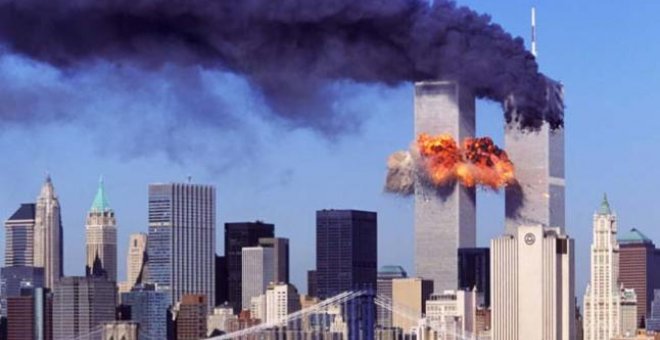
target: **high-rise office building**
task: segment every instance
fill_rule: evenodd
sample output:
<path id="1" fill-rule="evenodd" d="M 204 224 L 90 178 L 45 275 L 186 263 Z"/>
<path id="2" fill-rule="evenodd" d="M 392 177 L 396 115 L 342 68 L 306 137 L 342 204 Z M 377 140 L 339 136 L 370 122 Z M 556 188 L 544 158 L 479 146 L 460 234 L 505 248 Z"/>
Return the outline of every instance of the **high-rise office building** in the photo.
<path id="1" fill-rule="evenodd" d="M 476 193 L 474 188 L 467 188 L 457 183 L 452 183 L 440 189 L 427 185 L 422 177 L 415 181 L 415 261 L 416 275 L 434 281 L 434 288 L 439 292 L 456 289 L 458 285 L 458 248 L 475 247 L 476 243 Z M 475 133 L 475 102 L 474 95 L 454 82 L 421 82 L 415 84 L 415 136 L 424 133 L 433 135 L 448 134 L 460 143 L 467 137 L 473 137 Z"/>
<path id="2" fill-rule="evenodd" d="M 147 281 L 145 276 L 149 276 L 146 269 L 147 251 L 147 234 L 143 233 L 136 233 L 130 235 L 127 259 L 127 282 L 129 287 L 132 287 L 139 283 Z M 137 280 L 141 278 L 140 282 Z"/>
<path id="3" fill-rule="evenodd" d="M 616 215 L 612 212 L 606 197 L 604 197 L 599 210 L 593 216 L 593 241 L 591 247 L 591 277 L 584 296 L 584 316 L 583 320 L 584 334 L 584 339 L 589 340 L 609 339 L 618 335 L 622 335 L 621 318 L 621 293 L 619 285 L 619 246 L 616 238 L 618 230 Z"/>
<path id="4" fill-rule="evenodd" d="M 215 255 L 215 292 L 215 305 L 220 306 L 227 302 L 228 302 L 227 293 L 227 287 L 228 283 L 227 278 L 228 275 L 227 270 L 227 262 L 225 256 L 221 256 Z"/>
<path id="5" fill-rule="evenodd" d="M 417 315 L 421 318 L 422 314 L 426 312 L 426 302 L 430 297 L 434 290 L 434 281 L 415 277 L 413 278 L 398 278 L 392 280 L 392 305 L 398 310 L 404 310 L 409 314 Z M 399 327 L 406 333 L 410 332 L 412 328 L 417 326 L 418 320 L 413 320 L 407 315 L 397 313 L 393 313 L 392 318 L 392 323 L 393 327 Z"/>
<path id="6" fill-rule="evenodd" d="M 565 187 L 564 154 L 564 133 L 563 128 L 552 130 L 546 122 L 538 131 L 525 131 L 520 129 L 518 121 L 514 121 L 506 126 L 505 133 L 505 144 L 508 156 L 515 166 L 517 185 L 510 185 L 506 187 L 505 194 L 506 228 L 508 234 L 515 234 L 515 228 L 526 225 L 541 224 L 545 226 L 565 228 Z"/>
<path id="7" fill-rule="evenodd" d="M 620 236 L 619 241 L 619 258 L 620 262 L 619 271 L 619 281 L 625 288 L 634 289 L 637 296 L 637 311 L 638 327 L 647 317 L 647 312 L 653 299 L 653 290 L 660 287 L 660 255 L 656 249 L 654 243 L 640 231 L 634 228 Z"/>
<path id="8" fill-rule="evenodd" d="M 170 291 L 172 303 L 179 301 L 184 294 L 204 294 L 210 309 L 215 302 L 215 188 L 207 185 L 187 184 L 150 184 L 149 189 L 149 232 L 147 244 L 149 260 L 149 280 Z"/>
<path id="9" fill-rule="evenodd" d="M 195 294 L 185 294 L 182 297 L 176 308 L 176 330 L 177 340 L 196 340 L 205 338 L 207 333 L 207 308 L 209 304 L 205 295 Z"/>
<path id="10" fill-rule="evenodd" d="M 638 326 L 637 323 L 637 307 L 636 294 L 633 289 L 629 289 L 623 288 L 620 293 L 621 294 L 620 307 L 620 319 L 621 331 L 619 332 L 620 336 L 627 338 L 634 337 L 637 333 Z"/>
<path id="11" fill-rule="evenodd" d="M 163 339 L 167 339 L 167 310 L 170 306 L 168 293 L 162 291 L 158 291 L 153 284 L 141 284 L 136 286 L 129 292 L 123 293 L 121 298 L 122 304 L 130 307 L 130 319 L 140 325 L 140 340 Z"/>
<path id="12" fill-rule="evenodd" d="M 327 298 L 348 290 L 368 288 L 375 289 L 377 277 L 377 214 L 372 212 L 353 210 L 321 210 L 316 212 L 316 264 L 317 296 L 322 299 Z"/>
<path id="13" fill-rule="evenodd" d="M 44 286 L 44 269 L 39 267 L 19 266 L 13 266 L 0 268 L 0 316 L 6 316 L 7 299 L 11 297 L 17 297 L 21 295 L 21 287 L 25 286 L 25 285 L 36 288 L 40 288 Z"/>
<path id="14" fill-rule="evenodd" d="M 478 332 L 477 323 L 477 316 L 478 306 L 483 303 L 483 293 L 478 293 L 476 289 L 470 290 L 462 290 L 446 291 L 440 294 L 435 292 L 426 303 L 426 318 L 430 324 L 438 328 L 446 329 L 455 335 L 455 338 L 468 337 Z"/>
<path id="15" fill-rule="evenodd" d="M 274 252 L 274 275 L 273 282 L 282 283 L 289 283 L 289 238 L 278 238 L 263 238 L 259 239 L 259 246 L 273 248 Z"/>
<path id="16" fill-rule="evenodd" d="M 114 212 L 110 207 L 105 192 L 103 181 L 101 180 L 94 200 L 86 220 L 86 264 L 87 272 L 93 275 L 103 275 L 112 281 L 117 282 L 117 233 L 115 216 Z"/>
<path id="17" fill-rule="evenodd" d="M 492 340 L 522 340 L 533 339 L 556 340 L 571 340 L 575 338 L 574 245 L 574 241 L 562 232 L 562 228 L 554 228 L 538 226 L 518 226 L 515 236 L 508 234 L 491 241 L 491 288 Z"/>
<path id="18" fill-rule="evenodd" d="M 54 290 L 53 315 L 53 335 L 55 340 L 62 339 L 85 338 L 103 324 L 115 320 L 115 310 L 117 295 L 115 283 L 102 277 L 62 277 L 56 284 Z"/>
<path id="19" fill-rule="evenodd" d="M 253 247 L 258 246 L 260 238 L 270 238 L 274 237 L 274 225 L 258 221 L 254 222 L 225 223 L 225 257 L 227 265 L 227 300 L 234 308 L 234 312 L 239 312 L 242 305 L 242 247 Z"/>
<path id="20" fill-rule="evenodd" d="M 475 287 L 478 292 L 483 293 L 483 302 L 486 306 L 490 306 L 490 252 L 489 248 L 460 248 L 458 251 L 458 288 L 464 290 L 473 290 Z"/>
<path id="21" fill-rule="evenodd" d="M 307 273 L 307 295 L 313 297 L 317 297 L 317 287 L 316 270 L 308 270 Z"/>
<path id="22" fill-rule="evenodd" d="M 275 257 L 273 248 L 255 247 L 244 247 L 242 250 L 242 280 L 243 284 L 242 291 L 242 309 L 246 310 L 250 308 L 250 302 L 252 298 L 264 294 L 269 283 L 273 282 L 274 276 L 274 259 Z"/>
<path id="23" fill-rule="evenodd" d="M 651 308 L 647 316 L 646 323 L 646 330 L 658 332 L 660 331 L 660 289 L 654 289 L 654 298 L 652 302 Z"/>
<path id="24" fill-rule="evenodd" d="M 32 203 L 22 204 L 11 216 L 5 223 L 5 267 L 16 266 L 33 266 L 35 214 L 36 205 Z"/>
<path id="25" fill-rule="evenodd" d="M 407 278 L 407 273 L 401 266 L 391 265 L 381 267 L 377 274 L 377 295 L 384 297 L 390 300 L 392 299 L 392 280 L 400 278 Z M 377 325 L 384 327 L 392 327 L 392 312 L 385 308 L 378 306 L 376 307 L 377 313 Z"/>
<path id="26" fill-rule="evenodd" d="M 295 286 L 288 283 L 278 283 L 276 284 L 270 284 L 267 289 L 265 294 L 266 300 L 266 322 L 276 322 L 282 319 L 288 315 L 301 309 L 300 296 Z"/>
<path id="27" fill-rule="evenodd" d="M 63 274 L 63 233 L 60 212 L 61 208 L 50 177 L 48 175 L 42 188 L 35 207 L 34 248 L 34 266 L 44 268 L 44 281 L 45 287 L 53 289 L 55 283 Z"/>
<path id="28" fill-rule="evenodd" d="M 8 298 L 7 303 L 7 340 L 22 340 L 26 339 L 41 340 L 53 340 L 52 327 L 52 294 L 48 293 L 46 289 L 32 286 L 28 284 L 23 286 L 20 295 Z"/>

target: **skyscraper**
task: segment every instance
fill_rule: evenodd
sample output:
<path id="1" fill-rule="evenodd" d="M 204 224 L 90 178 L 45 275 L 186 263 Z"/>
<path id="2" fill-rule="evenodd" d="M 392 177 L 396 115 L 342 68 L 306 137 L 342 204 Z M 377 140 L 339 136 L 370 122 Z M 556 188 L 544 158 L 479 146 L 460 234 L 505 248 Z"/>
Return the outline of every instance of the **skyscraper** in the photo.
<path id="1" fill-rule="evenodd" d="M 274 260 L 275 257 L 273 248 L 255 247 L 244 247 L 242 251 L 242 310 L 249 310 L 250 306 L 250 302 L 252 298 L 264 294 L 269 283 L 273 282 L 275 265 Z"/>
<path id="2" fill-rule="evenodd" d="M 218 306 L 222 305 L 228 301 L 227 296 L 227 283 L 228 285 L 227 276 L 228 276 L 227 269 L 227 262 L 225 256 L 221 256 L 215 255 L 215 273 L 216 277 L 215 282 L 215 297 L 216 295 L 215 305 Z"/>
<path id="3" fill-rule="evenodd" d="M 117 233 L 115 216 L 114 211 L 110 208 L 105 192 L 103 181 L 101 180 L 94 200 L 86 220 L 86 266 L 88 272 L 97 275 L 102 274 L 112 281 L 117 282 Z"/>
<path id="4" fill-rule="evenodd" d="M 53 314 L 53 333 L 54 339 L 70 339 L 87 336 L 104 323 L 115 321 L 115 309 L 117 296 L 115 283 L 101 277 L 63 277 L 56 283 L 54 291 Z"/>
<path id="5" fill-rule="evenodd" d="M 278 284 L 270 284 L 267 288 L 265 295 L 266 299 L 266 318 L 265 322 L 276 322 L 282 319 L 288 315 L 301 309 L 300 301 L 300 297 L 296 288 L 296 287 L 291 284 L 285 283 L 280 283 Z"/>
<path id="6" fill-rule="evenodd" d="M 151 184 L 149 188 L 149 232 L 147 245 L 149 257 L 149 276 L 151 281 L 160 285 L 170 291 L 172 303 L 179 301 L 184 294 L 202 294 L 206 296 L 205 301 L 210 309 L 214 305 L 215 297 L 215 188 L 211 186 L 191 184 Z"/>
<path id="7" fill-rule="evenodd" d="M 459 271 L 458 284 L 458 288 L 471 291 L 475 288 L 479 292 L 484 294 L 484 304 L 490 307 L 490 252 L 489 248 L 460 248 L 458 256 L 458 265 Z"/>
<path id="8" fill-rule="evenodd" d="M 8 329 L 7 340 L 22 340 L 26 339 L 41 340 L 52 340 L 52 295 L 43 288 L 25 285 L 18 296 L 8 298 L 7 309 L 7 317 Z"/>
<path id="9" fill-rule="evenodd" d="M 156 290 L 153 284 L 141 284 L 136 286 L 129 292 L 123 293 L 121 299 L 123 304 L 130 307 L 130 316 L 131 320 L 137 322 L 140 326 L 140 340 L 163 339 L 167 339 L 167 310 L 169 306 L 169 296 L 164 292 Z"/>
<path id="10" fill-rule="evenodd" d="M 584 317 L 583 321 L 584 333 L 584 339 L 589 340 L 610 339 L 615 336 L 622 335 L 621 318 L 621 292 L 619 286 L 619 247 L 616 237 L 618 229 L 616 216 L 612 211 L 605 195 L 598 211 L 593 216 L 593 241 L 591 247 L 591 277 L 584 296 Z"/>
<path id="11" fill-rule="evenodd" d="M 564 133 L 563 128 L 552 130 L 546 122 L 538 131 L 522 131 L 516 121 L 506 125 L 505 134 L 505 144 L 508 156 L 515 166 L 515 174 L 518 185 L 510 185 L 506 187 L 505 194 L 506 228 L 508 234 L 515 234 L 515 228 L 526 225 L 541 224 L 545 226 L 559 227 L 563 229 L 565 225 L 565 184 L 564 161 Z"/>
<path id="12" fill-rule="evenodd" d="M 274 225 L 258 221 L 254 222 L 225 223 L 225 255 L 227 266 L 227 297 L 228 301 L 233 307 L 235 313 L 239 312 L 242 306 L 242 248 L 258 246 L 260 238 L 265 238 L 274 237 Z"/>
<path id="13" fill-rule="evenodd" d="M 34 203 L 22 204 L 11 216 L 5 223 L 5 266 L 33 266 L 34 244 L 35 208 L 35 204 Z"/>
<path id="14" fill-rule="evenodd" d="M 9 267 L 4 267 L 0 269 L 0 316 L 6 316 L 7 298 L 16 297 L 20 296 L 22 287 L 27 285 L 27 286 L 35 288 L 42 288 L 44 285 L 44 270 L 40 267 L 18 266 L 13 266 Z"/>
<path id="15" fill-rule="evenodd" d="M 273 248 L 274 258 L 273 262 L 274 266 L 274 275 L 273 282 L 280 283 L 289 283 L 289 238 L 282 238 L 276 237 L 274 238 L 263 238 L 259 239 L 259 245 L 268 248 Z"/>
<path id="16" fill-rule="evenodd" d="M 54 283 L 63 275 L 63 233 L 60 212 L 60 205 L 53 186 L 50 176 L 47 177 L 36 203 L 34 237 L 34 267 L 44 267 L 45 285 L 46 289 L 54 287 Z"/>
<path id="17" fill-rule="evenodd" d="M 434 289 L 439 292 L 456 289 L 458 285 L 458 248 L 474 247 L 476 243 L 476 196 L 474 188 L 467 188 L 457 183 L 453 183 L 439 189 L 426 185 L 421 178 L 415 182 L 415 259 L 416 275 L 434 281 Z M 473 94 L 453 82 L 421 82 L 415 84 L 415 136 L 424 133 L 433 135 L 448 134 L 461 143 L 464 138 L 473 137 L 475 132 L 475 102 Z"/>
<path id="18" fill-rule="evenodd" d="M 376 288 L 377 272 L 377 214 L 372 212 L 353 210 L 321 210 L 316 212 L 316 266 L 317 294 L 319 298 L 324 299 L 352 289 Z"/>
<path id="19" fill-rule="evenodd" d="M 377 295 L 385 297 L 391 300 L 392 298 L 392 280 L 400 278 L 406 278 L 408 273 L 400 266 L 388 265 L 381 267 L 377 274 Z M 392 327 L 392 312 L 384 307 L 377 306 L 377 325 L 384 327 Z"/>
<path id="20" fill-rule="evenodd" d="M 656 332 L 660 331 L 660 289 L 654 289 L 654 298 L 652 302 L 651 309 L 647 315 L 646 324 L 646 329 L 652 331 L 656 331 Z"/>
<path id="21" fill-rule="evenodd" d="M 137 284 L 138 279 L 141 274 L 143 283 L 147 279 L 143 276 L 147 275 L 145 266 L 147 257 L 147 234 L 143 233 L 130 234 L 127 262 L 127 281 L 129 286 L 132 287 Z"/>
<path id="22" fill-rule="evenodd" d="M 192 294 L 185 294 L 182 297 L 176 308 L 176 328 L 177 340 L 196 340 L 205 338 L 207 333 L 207 324 L 206 320 L 208 308 L 207 310 L 208 303 L 206 295 Z"/>
<path id="23" fill-rule="evenodd" d="M 653 296 L 653 290 L 660 287 L 660 252 L 649 238 L 637 229 L 633 228 L 628 232 L 619 237 L 619 256 L 620 260 L 619 273 L 619 279 L 625 288 L 634 289 L 637 296 L 637 311 L 638 325 L 641 323 L 642 319 L 646 319 Z"/>
<path id="24" fill-rule="evenodd" d="M 533 339 L 556 340 L 571 340 L 575 338 L 574 241 L 562 232 L 561 228 L 537 226 L 518 226 L 515 235 L 507 234 L 491 241 L 491 288 L 492 340 L 522 340 Z"/>
<path id="25" fill-rule="evenodd" d="M 419 315 L 421 319 L 422 314 L 426 312 L 426 303 L 434 290 L 433 281 L 414 277 L 412 278 L 400 278 L 392 280 L 392 303 L 398 310 L 404 310 L 409 314 Z M 397 313 L 392 313 L 392 323 L 394 327 L 402 328 L 404 332 L 410 332 L 411 328 L 417 326 L 417 320 L 411 320 L 408 316 Z"/>

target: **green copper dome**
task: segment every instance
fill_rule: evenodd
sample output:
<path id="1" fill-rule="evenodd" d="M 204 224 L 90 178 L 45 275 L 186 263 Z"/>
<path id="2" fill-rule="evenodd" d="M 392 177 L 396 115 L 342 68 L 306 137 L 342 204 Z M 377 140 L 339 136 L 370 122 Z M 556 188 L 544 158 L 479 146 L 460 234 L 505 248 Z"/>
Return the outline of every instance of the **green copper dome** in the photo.
<path id="1" fill-rule="evenodd" d="M 109 206 L 107 198 L 105 194 L 104 185 L 102 177 L 99 181 L 99 186 L 91 208 L 92 211 L 99 212 L 103 212 L 111 210 L 110 206 Z"/>
<path id="2" fill-rule="evenodd" d="M 599 214 L 604 215 L 611 215 L 612 213 L 607 197 L 606 192 L 603 196 L 603 201 L 602 199 L 601 205 L 599 210 Z"/>
<path id="3" fill-rule="evenodd" d="M 653 244 L 652 240 L 635 228 L 633 228 L 628 232 L 620 237 L 618 240 L 619 244 Z"/>

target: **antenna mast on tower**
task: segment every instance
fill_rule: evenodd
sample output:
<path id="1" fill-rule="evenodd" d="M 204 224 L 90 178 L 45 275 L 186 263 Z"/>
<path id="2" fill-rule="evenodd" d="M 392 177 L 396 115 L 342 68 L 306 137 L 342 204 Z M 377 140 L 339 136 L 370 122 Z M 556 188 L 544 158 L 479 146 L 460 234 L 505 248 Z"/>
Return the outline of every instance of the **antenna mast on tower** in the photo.
<path id="1" fill-rule="evenodd" d="M 536 12 L 535 7 L 532 7 L 531 10 L 531 51 L 532 55 L 537 56 L 536 33 Z"/>

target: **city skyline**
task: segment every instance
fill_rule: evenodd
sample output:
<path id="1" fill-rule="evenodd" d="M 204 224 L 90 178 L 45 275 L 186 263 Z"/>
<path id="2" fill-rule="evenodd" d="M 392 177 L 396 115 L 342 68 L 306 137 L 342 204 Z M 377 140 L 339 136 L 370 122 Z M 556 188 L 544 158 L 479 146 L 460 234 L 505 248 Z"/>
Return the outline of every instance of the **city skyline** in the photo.
<path id="1" fill-rule="evenodd" d="M 69 164 L 86 157 L 93 156 L 99 147 L 93 143 L 95 139 L 73 126 L 48 127 L 36 132 L 36 139 L 23 147 L 28 151 L 36 151 L 36 158 L 29 169 L 9 170 L 0 183 L 4 193 L 0 197 L 0 213 L 4 221 L 21 203 L 33 201 L 46 169 L 51 170 L 63 208 L 65 244 L 71 246 L 71 254 L 65 253 L 65 275 L 81 274 L 84 267 L 75 254 L 80 254 L 80 237 L 72 234 L 84 228 L 84 214 L 95 189 L 96 178 L 102 173 L 106 175 L 118 218 L 119 277 L 123 279 L 127 239 L 130 233 L 146 231 L 145 194 L 148 183 L 160 181 L 183 181 L 191 172 L 195 182 L 215 185 L 218 191 L 218 223 L 260 219 L 278 226 L 278 235 L 291 238 L 293 282 L 301 289 L 305 286 L 305 271 L 314 267 L 307 259 L 313 250 L 304 246 L 313 239 L 313 212 L 318 209 L 337 207 L 377 211 L 381 220 L 379 265 L 399 264 L 412 274 L 412 217 L 410 201 L 381 195 L 382 162 L 390 151 L 410 141 L 410 116 L 396 111 L 411 112 L 411 87 L 404 86 L 393 90 L 369 90 L 344 104 L 358 110 L 366 103 L 376 102 L 373 117 L 365 123 L 364 137 L 348 135 L 330 145 L 321 138 L 311 137 L 304 131 L 297 131 L 275 146 L 281 151 L 299 156 L 299 163 L 275 162 L 267 156 L 253 162 L 275 164 L 272 178 L 267 176 L 254 182 L 236 173 L 260 174 L 265 166 L 238 164 L 236 169 L 221 173 L 208 172 L 198 165 L 190 165 L 195 158 L 174 163 L 160 154 L 143 158 L 129 158 L 125 165 L 111 165 L 118 162 L 116 152 L 106 149 L 105 154 L 109 159 L 82 165 L 79 169 L 68 171 Z M 612 89 L 595 86 L 608 80 L 630 81 L 620 73 L 640 74 L 648 71 L 644 77 L 653 77 L 657 70 L 621 63 L 622 51 L 610 56 L 603 52 L 601 66 L 621 71 L 615 75 L 595 73 L 598 68 L 590 67 L 565 45 L 581 43 L 577 51 L 589 49 L 599 52 L 609 39 L 605 23 L 597 22 L 590 39 L 582 31 L 569 40 L 567 34 L 577 27 L 586 7 L 561 3 L 555 6 L 539 7 L 539 56 L 543 69 L 561 79 L 566 87 L 567 113 L 567 179 L 569 183 L 567 195 L 567 230 L 576 240 L 578 278 L 576 288 L 579 297 L 586 287 L 591 218 L 595 205 L 604 190 L 608 192 L 619 213 L 622 232 L 636 226 L 654 240 L 660 240 L 660 233 L 653 227 L 660 216 L 650 206 L 651 198 L 648 193 L 637 201 L 629 199 L 631 193 L 656 188 L 657 184 L 644 169 L 650 165 L 637 160 L 651 151 L 658 138 L 649 127 L 633 123 L 622 125 L 622 111 L 647 112 L 652 102 L 646 95 L 634 92 L 640 85 L 620 86 L 615 96 Z M 527 4 L 495 5 L 465 2 L 481 12 L 493 14 L 494 19 L 516 35 L 528 36 L 528 8 Z M 499 216 L 503 202 L 502 194 L 496 195 L 479 193 L 479 203 L 485 202 L 486 211 L 478 216 L 478 246 L 502 232 L 502 225 L 488 226 L 491 215 Z M 342 170 L 347 160 L 357 160 L 360 172 L 330 183 L 342 183 L 343 190 L 362 182 L 366 193 L 347 198 L 328 185 L 318 183 L 330 174 Z M 479 102 L 479 136 L 498 128 L 499 106 Z M 81 154 L 74 157 L 56 151 L 74 143 L 68 137 L 55 137 L 52 145 L 41 148 L 60 128 L 91 144 L 81 146 Z M 638 27 L 631 18 L 654 12 L 655 5 L 644 4 L 634 9 L 634 14 L 625 14 L 622 19 L 627 26 Z M 29 132 L 9 131 L 1 137 L 3 148 L 9 148 Z M 583 166 L 616 154 L 617 161 L 606 171 L 596 171 L 596 166 Z M 617 141 L 599 147 L 612 126 L 619 126 Z M 24 156 L 11 153 L 2 163 L 8 170 L 13 163 L 26 163 Z M 614 11 L 608 5 L 591 9 L 594 17 L 606 17 Z M 643 61 L 657 53 L 651 45 L 651 50 L 639 55 L 632 52 L 633 48 L 622 48 Z M 587 76 L 578 79 L 569 72 L 579 67 L 587 70 Z M 360 161 L 360 149 L 373 147 L 373 154 Z M 406 124 L 405 132 L 390 136 L 399 124 Z M 283 133 L 266 129 L 268 141 Z M 564 14 L 569 25 L 564 29 L 559 23 L 560 14 Z M 307 202 L 294 196 L 308 197 L 322 192 L 323 198 L 314 197 Z M 392 96 L 392 108 L 386 108 L 382 98 Z M 642 35 L 629 42 L 619 42 L 625 46 L 644 40 Z M 280 204 L 281 196 L 291 200 L 290 207 Z M 408 245 L 403 249 L 396 249 L 401 237 Z M 145 174 L 131 174 L 142 168 L 148 168 Z M 328 169 L 317 175 L 309 175 L 324 167 Z M 598 87 L 599 96 L 587 94 Z M 597 114 L 602 118 L 595 121 L 589 117 Z M 598 102 L 597 98 L 610 98 L 604 103 Z M 215 252 L 222 254 L 222 246 L 218 245 Z M 216 240 L 222 240 L 222 232 L 218 231 Z M 158 166 L 146 167 L 151 160 Z M 304 188 L 317 186 L 315 191 Z M 292 146 L 301 143 L 306 147 Z"/>

